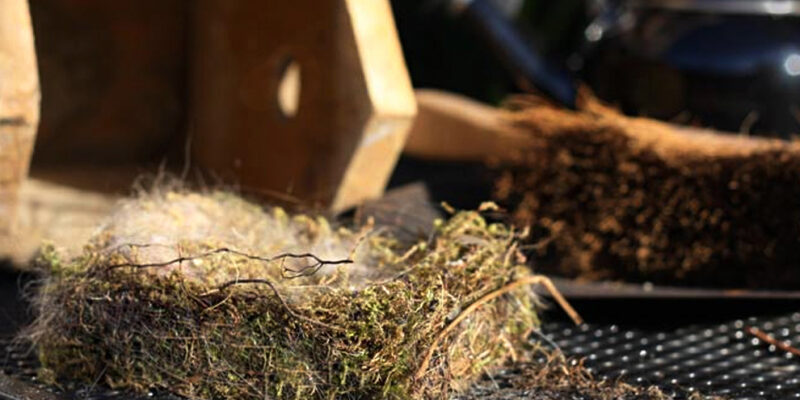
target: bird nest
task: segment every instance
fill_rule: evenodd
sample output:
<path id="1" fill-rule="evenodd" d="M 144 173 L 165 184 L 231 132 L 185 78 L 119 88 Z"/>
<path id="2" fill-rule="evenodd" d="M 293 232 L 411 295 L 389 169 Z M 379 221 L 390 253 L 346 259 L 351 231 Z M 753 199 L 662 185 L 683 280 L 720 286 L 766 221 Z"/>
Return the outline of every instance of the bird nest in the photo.
<path id="1" fill-rule="evenodd" d="M 128 201 L 111 217 L 77 257 L 65 257 L 53 246 L 45 246 L 39 259 L 46 276 L 37 297 L 39 317 L 28 333 L 38 347 L 43 377 L 50 382 L 81 381 L 140 391 L 161 388 L 193 398 L 433 398 L 460 391 L 488 368 L 502 363 L 530 344 L 529 333 L 538 326 L 536 298 L 529 285 L 543 281 L 527 269 L 516 245 L 519 233 L 503 225 L 487 223 L 479 212 L 461 212 L 436 223 L 434 236 L 413 245 L 401 244 L 368 225 L 355 230 L 332 227 L 325 219 L 288 215 L 280 209 L 266 210 L 226 193 L 199 194 L 170 192 Z"/>

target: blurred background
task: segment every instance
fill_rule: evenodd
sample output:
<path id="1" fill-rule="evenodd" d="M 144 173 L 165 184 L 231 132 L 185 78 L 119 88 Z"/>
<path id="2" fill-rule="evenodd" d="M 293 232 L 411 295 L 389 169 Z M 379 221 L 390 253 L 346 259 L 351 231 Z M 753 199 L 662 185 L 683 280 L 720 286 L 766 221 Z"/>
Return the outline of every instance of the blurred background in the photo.
<path id="1" fill-rule="evenodd" d="M 392 5 L 408 68 L 415 86 L 441 89 L 463 94 L 481 101 L 499 105 L 509 94 L 519 92 L 512 77 L 504 67 L 502 61 L 492 55 L 492 47 L 471 23 L 453 10 L 452 2 L 440 0 L 394 0 Z M 491 0 L 492 4 L 519 29 L 531 46 L 554 63 L 566 66 L 568 61 L 581 46 L 585 29 L 590 20 L 589 4 L 583 0 L 548 1 L 544 0 Z"/>
<path id="2" fill-rule="evenodd" d="M 619 106 L 626 114 L 650 117 L 727 131 L 787 138 L 800 130 L 798 78 L 800 74 L 800 26 L 797 17 L 800 7 L 796 1 L 723 0 L 490 0 L 510 20 L 539 55 L 589 87 L 602 99 Z M 452 11 L 455 1 L 433 0 L 392 1 L 410 74 L 415 86 L 440 88 L 464 94 L 483 101 L 498 104 L 509 94 L 520 90 L 497 57 L 491 57 L 493 46 L 469 18 Z"/>

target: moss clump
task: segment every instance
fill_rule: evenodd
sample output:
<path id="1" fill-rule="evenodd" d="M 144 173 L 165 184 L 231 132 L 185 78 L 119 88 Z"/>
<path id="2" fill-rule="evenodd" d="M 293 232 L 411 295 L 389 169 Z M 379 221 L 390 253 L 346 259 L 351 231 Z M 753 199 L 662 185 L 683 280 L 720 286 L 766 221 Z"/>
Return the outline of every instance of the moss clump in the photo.
<path id="1" fill-rule="evenodd" d="M 437 225 L 434 238 L 409 248 L 373 232 L 331 228 L 325 220 L 300 216 L 291 218 L 278 209 L 267 212 L 228 194 L 217 193 L 208 195 L 169 193 L 127 202 L 86 247 L 81 257 L 63 261 L 47 250 L 44 265 L 50 271 L 38 298 L 40 316 L 30 331 L 44 368 L 42 375 L 87 382 L 102 381 L 112 387 L 142 391 L 160 387 L 192 398 L 283 399 L 394 398 L 434 398 L 462 389 L 486 368 L 506 361 L 514 347 L 524 347 L 530 330 L 536 327 L 535 297 L 530 288 L 518 285 L 499 296 L 491 296 L 531 274 L 519 263 L 514 232 L 505 226 L 487 223 L 477 212 L 462 212 Z M 311 253 L 323 260 L 350 260 L 339 264 L 315 264 L 314 257 L 271 257 L 285 252 Z"/>

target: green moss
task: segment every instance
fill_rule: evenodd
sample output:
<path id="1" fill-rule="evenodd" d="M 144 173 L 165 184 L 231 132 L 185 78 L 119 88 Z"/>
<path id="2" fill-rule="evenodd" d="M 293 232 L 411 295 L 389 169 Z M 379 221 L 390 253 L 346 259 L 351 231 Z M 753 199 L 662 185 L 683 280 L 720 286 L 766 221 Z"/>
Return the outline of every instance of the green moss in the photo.
<path id="1" fill-rule="evenodd" d="M 269 213 L 227 194 L 198 195 L 170 193 L 155 202 L 193 201 L 239 213 L 233 219 L 268 219 L 292 235 L 291 241 L 313 248 L 321 242 L 358 247 L 357 263 L 370 267 L 368 273 L 352 271 L 355 265 L 324 266 L 333 270 L 295 279 L 282 279 L 285 259 L 267 262 L 231 252 L 208 253 L 220 248 L 237 248 L 240 243 L 208 238 L 179 241 L 181 256 L 209 255 L 186 262 L 190 269 L 171 264 L 162 268 L 110 267 L 126 264 L 143 264 L 143 255 L 130 246 L 113 247 L 115 232 L 106 229 L 87 245 L 83 256 L 64 263 L 48 249 L 40 259 L 52 272 L 39 297 L 40 316 L 32 336 L 38 346 L 44 377 L 92 382 L 99 378 L 112 387 L 141 391 L 162 387 L 190 397 L 253 399 L 429 398 L 460 390 L 488 367 L 500 364 L 510 357 L 509 346 L 524 347 L 529 333 L 536 326 L 535 297 L 529 288 L 516 289 L 480 306 L 439 342 L 435 339 L 465 308 L 492 292 L 530 273 L 526 267 L 513 264 L 515 233 L 503 225 L 489 224 L 476 212 L 463 212 L 437 224 L 434 239 L 409 249 L 386 237 L 332 228 L 326 220 L 300 216 L 290 217 L 277 208 Z M 236 284 L 219 290 L 224 281 L 258 278 L 272 282 L 280 298 L 265 284 Z M 270 257 L 283 247 L 251 248 L 248 252 Z M 433 355 L 423 372 L 423 361 L 429 352 Z"/>

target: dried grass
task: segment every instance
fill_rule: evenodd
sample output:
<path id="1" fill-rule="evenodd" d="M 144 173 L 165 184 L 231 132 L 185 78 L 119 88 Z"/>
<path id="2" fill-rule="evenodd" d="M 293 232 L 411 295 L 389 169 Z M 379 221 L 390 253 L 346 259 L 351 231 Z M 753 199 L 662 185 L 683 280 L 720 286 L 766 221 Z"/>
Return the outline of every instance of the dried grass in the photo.
<path id="1" fill-rule="evenodd" d="M 518 234 L 504 225 L 487 223 L 478 212 L 462 212 L 438 223 L 432 239 L 407 247 L 366 227 L 357 231 L 332 227 L 325 219 L 288 215 L 279 209 L 265 210 L 229 194 L 170 192 L 140 197 L 127 203 L 102 227 L 77 258 L 64 260 L 54 246 L 44 247 L 39 262 L 47 277 L 37 297 L 39 318 L 28 333 L 37 346 L 43 367 L 41 376 L 52 383 L 74 380 L 139 391 L 161 388 L 193 398 L 281 399 L 436 398 L 462 390 L 489 367 L 501 364 L 529 344 L 528 335 L 538 324 L 536 298 L 527 284 L 532 276 L 516 249 Z"/>

